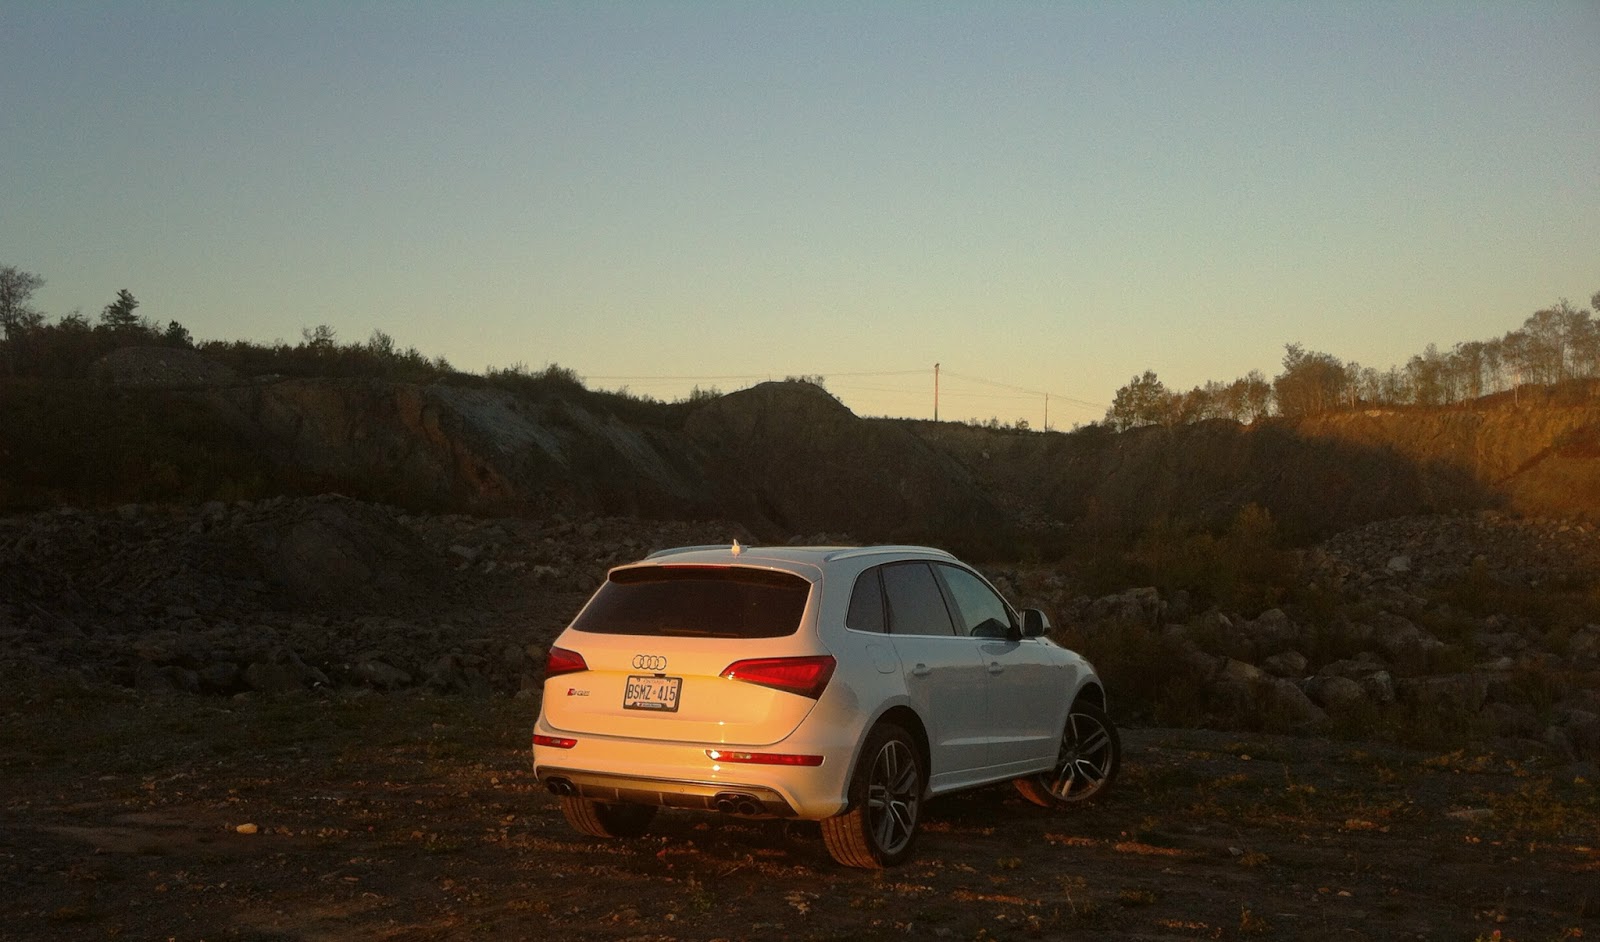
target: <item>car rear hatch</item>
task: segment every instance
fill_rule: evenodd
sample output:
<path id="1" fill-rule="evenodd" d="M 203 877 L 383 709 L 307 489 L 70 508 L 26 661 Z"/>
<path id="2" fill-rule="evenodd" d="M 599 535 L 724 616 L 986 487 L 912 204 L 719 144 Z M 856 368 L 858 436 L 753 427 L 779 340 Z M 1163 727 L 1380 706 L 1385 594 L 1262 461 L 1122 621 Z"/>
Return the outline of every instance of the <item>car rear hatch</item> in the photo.
<path id="1" fill-rule="evenodd" d="M 795 573 L 746 566 L 646 565 L 615 570 L 559 641 L 553 664 L 568 670 L 546 679 L 543 707 L 545 722 L 562 731 L 664 741 L 679 741 L 748 746 L 768 746 L 788 736 L 810 712 L 833 670 L 832 658 L 798 634 L 809 604 L 811 583 Z"/>

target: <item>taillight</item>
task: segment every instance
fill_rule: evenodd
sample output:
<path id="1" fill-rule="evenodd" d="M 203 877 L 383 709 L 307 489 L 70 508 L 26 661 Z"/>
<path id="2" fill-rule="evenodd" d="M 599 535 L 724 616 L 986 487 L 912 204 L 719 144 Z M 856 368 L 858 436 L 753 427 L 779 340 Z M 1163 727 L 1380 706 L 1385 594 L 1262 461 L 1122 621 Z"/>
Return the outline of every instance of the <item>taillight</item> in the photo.
<path id="1" fill-rule="evenodd" d="M 815 699 L 820 698 L 836 667 L 836 659 L 830 655 L 750 659 L 733 662 L 721 673 L 722 677 L 777 689 Z"/>
<path id="2" fill-rule="evenodd" d="M 578 740 L 571 738 L 550 736 L 541 734 L 535 734 L 532 739 L 533 745 L 565 749 L 574 748 Z"/>
<path id="3" fill-rule="evenodd" d="M 769 753 L 759 753 L 713 749 L 708 749 L 705 754 L 714 761 L 736 763 L 813 767 L 820 766 L 825 758 L 821 755 Z"/>
<path id="4" fill-rule="evenodd" d="M 552 646 L 548 652 L 545 669 L 547 678 L 569 673 L 584 671 L 588 670 L 587 664 L 581 654 L 567 649 Z"/>

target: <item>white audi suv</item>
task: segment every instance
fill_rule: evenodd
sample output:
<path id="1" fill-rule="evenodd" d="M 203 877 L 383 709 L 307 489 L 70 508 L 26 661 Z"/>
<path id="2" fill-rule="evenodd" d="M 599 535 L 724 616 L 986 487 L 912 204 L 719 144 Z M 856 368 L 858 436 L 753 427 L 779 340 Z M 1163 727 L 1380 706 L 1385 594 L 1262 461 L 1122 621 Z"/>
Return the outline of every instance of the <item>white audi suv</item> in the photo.
<path id="1" fill-rule="evenodd" d="M 841 864 L 875 869 L 900 863 L 912 853 L 924 800 L 950 791 L 1011 780 L 1026 799 L 1046 807 L 1067 807 L 1098 798 L 1115 779 L 1121 749 L 1101 681 L 1087 660 L 1049 640 L 1050 623 L 1040 610 L 1017 612 L 981 575 L 943 550 L 908 546 L 747 548 L 735 545 L 666 550 L 614 570 L 549 650 L 542 704 L 533 735 L 533 771 L 560 800 L 569 825 L 590 836 L 626 837 L 644 833 L 660 807 L 818 820 L 829 852 Z"/>

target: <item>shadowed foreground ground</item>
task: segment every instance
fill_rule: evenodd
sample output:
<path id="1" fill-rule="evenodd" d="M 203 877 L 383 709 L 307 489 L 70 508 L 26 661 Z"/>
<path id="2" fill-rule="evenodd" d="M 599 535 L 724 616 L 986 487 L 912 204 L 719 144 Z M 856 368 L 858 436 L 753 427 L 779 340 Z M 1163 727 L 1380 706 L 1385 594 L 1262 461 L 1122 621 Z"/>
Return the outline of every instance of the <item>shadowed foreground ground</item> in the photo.
<path id="1" fill-rule="evenodd" d="M 1600 930 L 1600 798 L 1571 768 L 1535 768 L 1468 754 L 1432 754 L 1309 740 L 1178 730 L 1128 730 L 1126 764 L 1113 799 L 1087 812 L 1053 816 L 1001 786 L 932 803 L 915 861 L 889 873 L 842 870 L 825 855 L 816 826 L 665 813 L 646 839 L 599 843 L 573 834 L 528 772 L 524 742 L 537 702 L 405 695 L 220 701 L 183 697 L 142 701 L 129 694 L 15 682 L 0 700 L 0 937 L 19 939 L 323 940 L 328 939 L 902 939 L 1150 938 L 1469 939 L 1593 939 Z"/>

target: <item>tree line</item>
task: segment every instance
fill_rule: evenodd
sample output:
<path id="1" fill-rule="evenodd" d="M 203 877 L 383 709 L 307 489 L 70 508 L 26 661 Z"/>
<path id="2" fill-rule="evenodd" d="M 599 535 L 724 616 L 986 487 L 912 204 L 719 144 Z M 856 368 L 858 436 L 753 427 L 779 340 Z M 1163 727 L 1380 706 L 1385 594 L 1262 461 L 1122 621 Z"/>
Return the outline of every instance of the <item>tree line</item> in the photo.
<path id="1" fill-rule="evenodd" d="M 117 348 L 132 346 L 160 346 L 195 350 L 243 375 L 332 376 L 371 376 L 410 381 L 427 381 L 454 374 L 454 368 L 442 357 L 428 358 L 413 347 L 401 348 L 390 335 L 375 329 L 365 342 L 340 343 L 334 330 L 325 324 L 303 329 L 300 343 L 259 344 L 248 341 L 195 341 L 187 328 L 174 319 L 165 324 L 139 313 L 140 302 L 128 289 L 120 289 L 94 321 L 77 310 L 53 321 L 33 305 L 33 294 L 46 283 L 42 276 L 8 265 L 0 267 L 0 376 L 52 380 L 75 380 L 86 376 L 99 359 Z"/>
<path id="2" fill-rule="evenodd" d="M 1404 364 L 1381 371 L 1294 343 L 1286 345 L 1281 372 L 1270 380 L 1258 369 L 1230 382 L 1209 381 L 1186 392 L 1169 390 L 1152 369 L 1143 371 L 1118 390 L 1101 426 L 1121 430 L 1150 425 L 1177 425 L 1218 418 L 1248 423 L 1272 416 L 1296 417 L 1332 411 L 1408 405 L 1437 406 L 1467 401 L 1533 384 L 1554 385 L 1573 379 L 1600 379 L 1600 322 L 1592 312 L 1562 300 L 1529 316 L 1521 327 L 1491 340 L 1458 343 L 1446 353 L 1432 344 Z M 300 342 L 196 341 L 182 324 L 172 319 L 164 325 L 140 312 L 140 302 L 128 289 L 119 290 L 94 322 L 77 310 L 53 322 L 33 305 L 33 294 L 46 283 L 40 275 L 0 264 L 0 377 L 73 380 L 85 377 L 100 358 L 118 347 L 148 345 L 193 349 L 245 376 L 366 376 L 413 382 L 442 380 L 487 382 L 519 389 L 583 390 L 581 378 L 555 364 L 536 372 L 519 363 L 475 378 L 458 372 L 442 357 L 430 358 L 376 329 L 365 342 L 340 343 L 334 330 L 326 325 L 303 329 Z M 612 398 L 650 400 L 621 391 Z M 697 390 L 691 399 L 718 394 Z M 1599 291 L 1590 301 L 1600 311 Z M 819 377 L 800 377 L 821 385 Z M 1015 430 L 1028 430 L 1020 419 Z"/>
<path id="3" fill-rule="evenodd" d="M 0 379 L 77 383 L 94 376 L 97 363 L 110 352 L 127 346 L 153 346 L 193 350 L 245 377 L 268 376 L 370 378 L 413 383 L 445 382 L 468 386 L 492 385 L 532 397 L 592 395 L 638 418 L 649 419 L 648 408 L 660 404 L 647 396 L 589 391 L 575 372 L 554 363 L 535 370 L 520 362 L 504 368 L 488 368 L 481 376 L 459 371 L 443 356 L 427 357 L 413 346 L 402 347 L 388 334 L 376 328 L 365 341 L 342 342 L 329 325 L 302 328 L 299 343 L 208 340 L 197 342 L 182 324 L 174 320 L 162 327 L 158 321 L 140 313 L 140 301 L 127 289 L 119 290 L 94 321 L 76 310 L 53 321 L 33 305 L 33 294 L 46 283 L 39 275 L 8 265 L 0 265 Z M 721 394 L 696 390 L 691 399 Z M 822 377 L 801 377 L 820 385 Z"/>
<path id="4" fill-rule="evenodd" d="M 1186 392 L 1170 391 L 1153 370 L 1146 370 L 1118 390 L 1103 423 L 1119 431 L 1142 426 L 1187 424 L 1217 417 L 1247 423 L 1270 416 L 1297 417 L 1336 411 L 1399 406 L 1444 406 L 1514 390 L 1526 384 L 1555 385 L 1571 380 L 1600 379 L 1600 322 L 1592 312 L 1563 299 L 1529 316 L 1520 327 L 1490 340 L 1462 342 L 1443 352 L 1433 343 L 1401 365 L 1383 371 L 1293 343 L 1286 345 L 1281 372 L 1270 381 L 1257 369 L 1230 383 L 1209 381 Z M 1599 291 L 1590 301 L 1600 311 Z"/>

